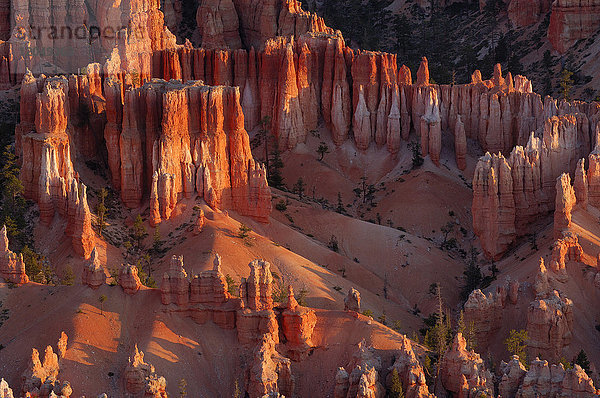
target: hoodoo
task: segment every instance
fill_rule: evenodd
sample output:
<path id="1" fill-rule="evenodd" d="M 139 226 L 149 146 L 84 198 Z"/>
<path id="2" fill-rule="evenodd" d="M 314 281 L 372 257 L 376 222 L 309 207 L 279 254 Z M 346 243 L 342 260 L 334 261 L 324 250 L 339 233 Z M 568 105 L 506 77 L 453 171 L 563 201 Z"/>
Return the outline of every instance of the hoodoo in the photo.
<path id="1" fill-rule="evenodd" d="M 422 398 L 445 397 L 596 397 L 600 352 L 596 309 L 600 304 L 600 112 L 597 56 L 600 1 L 481 1 L 445 0 L 440 2 L 272 0 L 166 0 L 160 1 L 0 0 L 0 231 L 0 397 L 249 397 Z M 57 344 L 46 338 L 61 335 Z"/>

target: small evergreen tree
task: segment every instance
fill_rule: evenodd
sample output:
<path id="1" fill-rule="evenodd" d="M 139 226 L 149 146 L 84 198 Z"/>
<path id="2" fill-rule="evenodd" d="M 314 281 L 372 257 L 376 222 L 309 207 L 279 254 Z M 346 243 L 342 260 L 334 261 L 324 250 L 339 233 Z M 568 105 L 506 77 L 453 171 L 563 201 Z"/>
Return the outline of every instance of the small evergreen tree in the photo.
<path id="1" fill-rule="evenodd" d="M 17 159 L 11 146 L 6 146 L 2 153 L 2 168 L 0 172 L 0 181 L 2 181 L 2 191 L 4 199 L 9 199 L 9 203 L 10 207 L 14 207 L 16 204 L 18 196 L 23 194 L 24 188 L 19 178 L 19 168 L 17 163 Z"/>
<path id="2" fill-rule="evenodd" d="M 42 283 L 43 276 L 42 271 L 44 257 L 34 251 L 27 246 L 25 246 L 21 252 L 25 265 L 26 273 L 31 280 L 38 283 Z"/>
<path id="3" fill-rule="evenodd" d="M 105 203 L 106 198 L 108 193 L 106 189 L 102 188 L 98 193 L 99 202 L 96 207 L 98 235 L 102 237 L 102 232 L 106 225 L 105 218 L 107 210 Z"/>
<path id="4" fill-rule="evenodd" d="M 409 144 L 409 148 L 411 149 L 412 153 L 412 161 L 413 169 L 417 168 L 423 165 L 424 161 L 424 160 L 421 153 L 420 146 L 417 142 L 414 141 Z"/>
<path id="5" fill-rule="evenodd" d="M 483 278 L 480 268 L 477 261 L 478 250 L 474 248 L 472 248 L 470 253 L 470 257 L 463 273 L 463 287 L 461 292 L 461 296 L 462 300 L 466 301 L 471 292 L 479 287 Z"/>
<path id="6" fill-rule="evenodd" d="M 304 190 L 305 192 L 306 185 L 302 177 L 299 177 L 297 181 L 294 185 L 293 189 L 294 193 L 298 194 L 298 196 L 302 199 L 304 195 Z"/>
<path id="7" fill-rule="evenodd" d="M 572 80 L 573 73 L 566 69 L 563 69 L 561 73 L 560 80 L 560 84 L 559 82 L 562 98 L 565 100 L 569 101 L 570 99 L 570 92 L 572 88 L 573 84 L 573 78 Z"/>
<path id="8" fill-rule="evenodd" d="M 588 359 L 587 355 L 583 349 L 578 353 L 578 354 L 574 361 L 574 364 L 576 364 L 580 366 L 589 376 L 590 370 L 590 363 Z"/>
<path id="9" fill-rule="evenodd" d="M 160 230 L 159 230 L 158 226 L 154 228 L 153 239 L 153 247 L 152 247 L 155 252 L 159 252 L 162 243 L 161 240 Z"/>
<path id="10" fill-rule="evenodd" d="M 340 214 L 344 214 L 345 212 L 345 210 L 342 199 L 342 196 L 340 192 L 339 193 L 338 191 L 336 212 Z"/>
<path id="11" fill-rule="evenodd" d="M 457 326 L 457 333 L 461 333 L 464 337 L 465 336 L 466 328 L 464 318 L 464 313 L 462 309 L 460 312 L 458 321 Z"/>
<path id="12" fill-rule="evenodd" d="M 249 237 L 249 233 L 252 231 L 251 228 L 244 223 L 241 223 L 238 230 L 238 237 L 242 239 L 245 239 Z"/>
<path id="13" fill-rule="evenodd" d="M 328 147 L 325 142 L 321 142 L 317 150 L 317 152 L 320 156 L 319 161 L 322 161 L 324 157 L 324 155 L 330 152 Z"/>
<path id="14" fill-rule="evenodd" d="M 398 371 L 396 367 L 393 367 L 392 373 L 390 382 L 391 384 L 387 394 L 388 398 L 404 398 L 404 395 L 402 385 Z"/>
<path id="15" fill-rule="evenodd" d="M 444 235 L 442 245 L 441 243 L 441 248 L 444 249 L 446 248 L 448 242 L 448 238 L 449 234 L 453 231 L 456 224 L 452 221 L 448 221 L 445 225 L 441 227 L 441 230 Z"/>
<path id="16" fill-rule="evenodd" d="M 60 282 L 64 285 L 71 286 L 74 284 L 74 275 L 72 267 L 68 264 L 65 268 L 62 281 Z"/>
<path id="17" fill-rule="evenodd" d="M 299 291 L 297 295 L 296 294 L 296 299 L 299 305 L 302 306 L 306 307 L 307 305 L 306 299 L 309 292 L 309 291 L 304 285 Z"/>
<path id="18" fill-rule="evenodd" d="M 268 184 L 273 187 L 280 189 L 283 187 L 283 183 L 284 179 L 281 170 L 284 165 L 281 156 L 280 152 L 276 147 L 271 154 L 272 158 L 270 163 L 270 167 L 268 170 Z"/>
<path id="19" fill-rule="evenodd" d="M 264 148 L 265 166 L 267 171 L 267 175 L 270 175 L 269 149 L 269 143 L 270 139 L 269 126 L 271 122 L 271 116 L 265 116 L 260 122 L 259 136 L 260 136 L 264 143 Z"/>
<path id="20" fill-rule="evenodd" d="M 103 305 L 107 298 L 105 295 L 101 295 L 98 299 L 98 300 L 100 304 L 101 310 L 101 314 L 103 317 Z"/>
<path id="21" fill-rule="evenodd" d="M 436 325 L 437 355 L 438 353 L 438 363 L 441 363 L 444 354 L 446 350 L 447 344 L 447 340 L 449 336 L 450 331 L 448 327 L 447 328 L 448 324 L 444 322 L 444 318 L 443 301 L 441 293 L 441 286 L 438 281 L 437 288 L 437 295 L 436 293 L 438 304 L 438 315 Z M 440 375 L 440 366 L 437 366 L 437 372 L 436 379 L 438 379 Z"/>
<path id="22" fill-rule="evenodd" d="M 133 237 L 137 244 L 137 248 L 141 250 L 141 243 L 144 238 L 148 235 L 144 224 L 142 218 L 140 214 L 138 214 L 134 222 L 133 227 Z"/>
<path id="23" fill-rule="evenodd" d="M 237 296 L 239 292 L 238 291 L 238 287 L 235 281 L 230 275 L 231 274 L 226 274 L 225 279 L 226 277 L 227 286 L 227 290 L 229 294 L 233 296 Z"/>

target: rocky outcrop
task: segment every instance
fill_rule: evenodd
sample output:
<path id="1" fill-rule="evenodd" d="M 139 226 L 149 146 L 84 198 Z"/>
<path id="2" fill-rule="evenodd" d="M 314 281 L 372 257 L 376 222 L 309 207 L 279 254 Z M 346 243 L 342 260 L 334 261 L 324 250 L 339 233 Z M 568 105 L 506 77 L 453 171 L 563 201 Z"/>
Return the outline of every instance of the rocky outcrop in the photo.
<path id="1" fill-rule="evenodd" d="M 190 296 L 190 283 L 188 279 L 187 274 L 184 268 L 183 260 L 183 256 L 174 256 L 171 258 L 169 270 L 163 276 L 161 287 L 161 300 L 163 305 L 167 305 L 174 303 L 180 306 L 184 306 L 188 304 Z"/>
<path id="2" fill-rule="evenodd" d="M 27 369 L 23 372 L 22 377 L 23 382 L 22 391 L 23 395 L 29 397 L 55 397 L 68 398 L 73 393 L 69 382 L 65 381 L 61 383 L 58 379 L 59 371 L 59 360 L 64 358 L 67 347 L 67 335 L 61 331 L 61 336 L 57 343 L 58 351 L 58 356 L 53 350 L 51 346 L 47 346 L 44 355 L 43 361 L 40 362 L 39 353 L 34 347 Z M 12 397 L 12 395 L 4 395 L 2 394 L 13 393 L 3 379 L 0 383 L 0 397 Z"/>
<path id="3" fill-rule="evenodd" d="M 295 383 L 291 368 L 291 361 L 278 353 L 275 349 L 276 342 L 272 338 L 271 334 L 264 334 L 253 354 L 253 360 L 248 370 L 248 375 L 246 385 L 246 391 L 250 398 L 261 398 L 267 394 L 276 393 L 280 393 L 286 396 L 293 396 Z"/>
<path id="4" fill-rule="evenodd" d="M 344 397 L 377 398 L 382 398 L 385 394 L 385 390 L 379 379 L 379 373 L 382 367 L 381 358 L 377 357 L 372 347 L 367 346 L 364 340 L 358 344 L 357 350 L 353 355 L 352 361 L 347 368 L 352 370 L 349 376 L 344 368 L 339 368 L 336 377 L 336 385 L 334 397 L 340 397 L 343 395 L 336 395 L 346 392 Z"/>
<path id="5" fill-rule="evenodd" d="M 473 222 L 475 233 L 479 237 L 485 254 L 490 258 L 499 259 L 517 237 L 526 234 L 529 230 L 528 225 L 555 207 L 553 200 L 556 196 L 556 179 L 562 174 L 576 169 L 579 157 L 585 154 L 590 147 L 587 117 L 580 113 L 547 118 L 543 125 L 543 135 L 539 138 L 532 133 L 526 147 L 516 146 L 507 160 L 501 154 L 493 155 L 487 154 L 479 160 L 474 176 L 473 183 L 474 196 L 473 203 Z M 595 196 L 594 157 L 590 154 L 590 169 L 588 176 L 590 204 Z M 567 194 L 566 198 L 570 204 L 564 203 L 570 209 L 575 202 L 575 198 Z M 567 221 L 565 212 L 562 223 L 559 219 L 559 227 Z"/>
<path id="6" fill-rule="evenodd" d="M 552 9 L 548 31 L 548 38 L 554 49 L 562 53 L 566 52 L 571 46 L 581 39 L 586 39 L 592 36 L 600 27 L 600 2 L 596 0 L 584 3 L 568 0 L 561 0 L 552 4 Z"/>
<path id="7" fill-rule="evenodd" d="M 243 278 L 240 284 L 240 295 L 245 307 L 237 312 L 237 323 L 238 339 L 241 343 L 246 344 L 260 341 L 262 335 L 266 334 L 270 334 L 275 341 L 278 342 L 278 325 L 273 310 L 272 287 L 273 279 L 268 261 L 256 260 L 248 264 L 251 270 L 250 275 L 247 279 Z"/>
<path id="8" fill-rule="evenodd" d="M 570 177 L 567 173 L 563 173 L 557 180 L 556 187 L 556 195 L 554 219 L 554 236 L 556 240 L 561 237 L 564 230 L 570 228 L 571 224 L 571 212 L 575 204 L 576 199 L 573 187 L 571 185 L 571 181 Z"/>
<path id="9" fill-rule="evenodd" d="M 169 218 L 180 197 L 202 196 L 210 206 L 216 209 L 232 208 L 243 214 L 267 223 L 271 208 L 270 190 L 266 181 L 266 170 L 252 159 L 240 101 L 240 92 L 238 88 L 204 86 L 201 82 L 191 82 L 187 84 L 155 80 L 137 89 L 128 92 L 123 106 L 123 126 L 119 146 L 112 148 L 107 146 L 109 159 L 118 158 L 111 170 L 113 175 L 120 175 L 121 196 L 125 204 L 131 207 L 138 207 L 146 191 L 150 194 L 151 224 L 155 225 Z"/>
<path id="10" fill-rule="evenodd" d="M 200 234 L 203 230 L 204 226 L 206 222 L 206 218 L 203 210 L 199 210 L 196 220 L 193 227 L 193 234 L 196 236 Z"/>
<path id="11" fill-rule="evenodd" d="M 575 365 L 572 369 L 565 371 L 563 365 L 549 365 L 547 361 L 536 359 L 530 363 L 530 367 L 523 379 L 522 384 L 515 396 L 520 398 L 538 396 L 564 396 L 584 398 L 597 396 L 597 392 L 591 379 L 579 365 Z"/>
<path id="12" fill-rule="evenodd" d="M 574 184 L 574 189 L 576 197 L 576 202 L 582 209 L 587 209 L 588 203 L 588 185 L 587 174 L 585 168 L 585 159 L 580 159 L 577 165 L 575 173 Z"/>
<path id="13" fill-rule="evenodd" d="M 500 369 L 501 380 L 498 388 L 498 392 L 502 397 L 511 398 L 515 397 L 522 383 L 527 371 L 525 367 L 520 361 L 518 356 L 514 355 L 508 364 L 501 360 Z"/>
<path id="14" fill-rule="evenodd" d="M 133 356 L 129 358 L 128 364 L 123 374 L 123 380 L 126 391 L 134 397 L 167 398 L 166 387 L 166 382 L 165 378 L 156 374 L 154 366 L 144 361 L 144 353 L 138 350 L 137 343 L 134 349 Z"/>
<path id="15" fill-rule="evenodd" d="M 346 398 L 348 393 L 349 385 L 349 376 L 347 372 L 343 367 L 339 367 L 336 373 L 335 381 L 334 394 L 334 398 Z"/>
<path id="16" fill-rule="evenodd" d="M 0 378 L 0 398 L 14 398 L 13 391 L 9 386 L 7 382 L 2 378 L 1 380 Z"/>
<path id="17" fill-rule="evenodd" d="M 439 166 L 439 161 L 441 150 L 441 122 L 439 108 L 439 102 L 436 89 L 428 86 L 425 92 L 425 104 L 424 113 L 420 120 L 420 128 L 421 150 L 421 154 L 429 154 L 432 161 Z"/>
<path id="18" fill-rule="evenodd" d="M 406 397 L 434 397 L 429 392 L 423 368 L 418 359 L 413 349 L 412 343 L 406 336 L 402 335 L 399 349 L 394 362 L 390 369 L 390 374 L 393 369 L 396 369 L 401 380 L 404 392 Z M 390 381 L 388 375 L 388 386 Z"/>
<path id="19" fill-rule="evenodd" d="M 566 262 L 571 261 L 582 262 L 583 249 L 579 243 L 578 236 L 571 232 L 563 232 L 561 238 L 555 241 L 552 248 L 552 256 L 549 267 L 556 275 L 557 279 L 564 281 L 566 280 Z"/>
<path id="20" fill-rule="evenodd" d="M 5 281 L 19 285 L 29 283 L 29 278 L 26 273 L 25 265 L 22 254 L 17 255 L 9 249 L 9 242 L 8 240 L 6 226 L 4 225 L 0 231 L 0 277 L 4 278 Z"/>
<path id="21" fill-rule="evenodd" d="M 45 350 L 43 362 L 39 359 L 39 352 L 34 348 L 32 351 L 31 359 L 27 368 L 22 376 L 23 384 L 22 391 L 24 395 L 28 393 L 34 396 L 41 395 L 46 396 L 54 389 L 54 382 L 58 379 L 59 368 L 58 357 L 53 351 L 52 346 L 47 346 L 46 350 Z"/>
<path id="22" fill-rule="evenodd" d="M 125 293 L 130 294 L 134 294 L 141 288 L 142 284 L 139 278 L 138 274 L 138 270 L 136 266 L 129 264 L 127 264 L 122 266 L 119 272 L 119 284 L 123 289 Z"/>
<path id="23" fill-rule="evenodd" d="M 497 286 L 496 291 L 485 294 L 479 289 L 474 290 L 469 296 L 467 301 L 464 305 L 464 320 L 467 325 L 472 324 L 475 330 L 476 340 L 480 346 L 484 346 L 492 336 L 494 332 L 502 326 L 503 309 L 509 304 L 513 305 L 517 304 L 519 297 L 519 282 L 507 278 L 503 285 Z"/>
<path id="24" fill-rule="evenodd" d="M 349 311 L 360 312 L 360 302 L 361 300 L 359 291 L 353 288 L 351 288 L 348 292 L 348 293 L 344 300 L 344 309 L 345 311 Z"/>
<path id="25" fill-rule="evenodd" d="M 99 259 L 98 252 L 95 246 L 91 253 L 90 259 L 88 263 L 84 265 L 82 275 L 82 283 L 92 288 L 92 289 L 96 289 L 101 286 L 106 282 L 106 277 L 104 269 Z"/>
<path id="26" fill-rule="evenodd" d="M 286 306 L 282 313 L 282 330 L 286 340 L 286 344 L 287 356 L 291 359 L 297 361 L 304 359 L 309 355 L 310 348 L 314 345 L 311 340 L 313 332 L 317 322 L 317 318 L 314 310 L 299 305 L 295 298 L 291 284 L 288 289 L 288 301 Z"/>
<path id="27" fill-rule="evenodd" d="M 233 0 L 238 15 L 242 41 L 246 48 L 254 47 L 258 49 L 263 47 L 266 41 L 277 36 L 300 36 L 307 33 L 312 34 L 332 34 L 335 32 L 326 26 L 322 18 L 314 14 L 302 10 L 300 1 L 294 0 L 279 1 L 275 0 L 262 1 L 256 0 Z"/>
<path id="28" fill-rule="evenodd" d="M 459 396 L 476 396 L 483 393 L 489 396 L 493 395 L 493 387 L 492 376 L 490 372 L 485 370 L 485 366 L 479 354 L 466 350 L 466 341 L 460 332 L 455 337 L 451 348 L 443 355 L 441 366 L 441 376 L 442 384 L 445 389 Z"/>
<path id="29" fill-rule="evenodd" d="M 528 350 L 534 354 L 542 353 L 552 361 L 557 362 L 562 356 L 563 348 L 570 344 L 573 331 L 573 302 L 558 291 L 553 289 L 554 279 L 548 272 L 542 259 L 540 259 L 539 271 L 533 287 L 536 298 L 530 303 L 527 314 Z"/>
<path id="30" fill-rule="evenodd" d="M 527 315 L 528 349 L 533 353 L 537 353 L 542 352 L 553 361 L 558 361 L 562 355 L 562 349 L 571 343 L 573 324 L 573 302 L 555 290 L 545 298 L 537 299 L 530 304 Z"/>
<path id="31" fill-rule="evenodd" d="M 67 230 L 72 231 L 72 245 L 74 250 L 77 254 L 85 259 L 89 259 L 93 250 L 95 243 L 95 234 L 92 228 L 91 221 L 91 213 L 88 206 L 87 197 L 87 187 L 83 184 L 78 184 L 73 183 L 69 195 L 69 200 L 68 204 L 69 214 Z"/>
<path id="32" fill-rule="evenodd" d="M 57 213 L 67 219 L 65 234 L 71 238 L 74 251 L 83 258 L 88 259 L 94 246 L 95 236 L 91 226 L 91 213 L 88 206 L 85 185 L 79 183 L 71 161 L 69 133 L 70 129 L 69 118 L 69 99 L 67 95 L 69 88 L 67 78 L 50 78 L 46 79 L 42 77 L 36 82 L 42 87 L 42 92 L 26 90 L 24 101 L 32 101 L 34 95 L 36 106 L 34 113 L 25 115 L 26 119 L 22 120 L 17 130 L 25 134 L 18 139 L 21 143 L 22 163 L 20 178 L 23 184 L 25 197 L 35 200 L 39 204 L 41 222 L 49 226 Z M 26 78 L 33 83 L 32 77 Z M 35 117 L 35 124 L 30 120 Z"/>
<path id="33" fill-rule="evenodd" d="M 272 57 L 280 59 L 280 65 L 278 69 L 278 83 L 274 105 L 272 121 L 273 133 L 277 138 L 279 148 L 283 150 L 295 148 L 297 144 L 305 142 L 307 130 L 305 126 L 302 112 L 300 107 L 299 90 L 298 91 L 296 68 L 294 62 L 294 58 L 293 43 L 282 43 L 275 41 L 268 41 L 265 50 L 264 57 Z M 264 91 L 264 87 L 261 87 L 261 91 Z"/>
<path id="34" fill-rule="evenodd" d="M 68 340 L 68 337 L 64 331 L 63 331 L 57 343 L 58 358 L 60 359 L 64 358 L 66 352 Z"/>
<path id="35" fill-rule="evenodd" d="M 225 329 L 234 329 L 237 325 L 237 313 L 244 305 L 241 299 L 232 297 L 229 292 L 229 288 L 225 277 L 221 271 L 221 257 L 217 253 L 212 270 L 204 271 L 190 279 L 185 271 L 182 257 L 172 257 L 169 271 L 164 274 L 161 286 L 161 302 L 168 307 L 164 310 L 185 313 L 198 323 L 203 324 L 210 321 Z"/>
<path id="36" fill-rule="evenodd" d="M 30 7 L 27 2 L 14 1 L 11 7 L 5 8 L 9 11 L 8 22 L 12 30 L 9 39 L 4 37 L 12 47 L 13 57 L 9 60 L 11 73 L 19 81 L 27 68 L 39 74 L 51 68 L 69 73 L 77 73 L 79 69 L 92 62 L 103 62 L 110 54 L 116 41 L 122 48 L 120 52 L 126 62 L 124 70 L 142 70 L 141 65 L 151 66 L 151 51 L 165 48 L 166 43 L 175 45 L 175 39 L 165 27 L 163 15 L 158 2 L 129 1 L 115 4 L 105 1 L 98 1 L 88 4 L 78 0 L 51 1 L 33 3 Z M 49 34 L 50 27 L 56 28 L 56 32 Z M 122 21 L 130 22 L 124 25 Z"/>
<path id="37" fill-rule="evenodd" d="M 454 129 L 455 150 L 456 162 L 458 169 L 464 171 L 466 167 L 467 143 L 466 139 L 466 135 L 463 122 L 460 115 L 457 115 L 456 122 Z"/>
<path id="38" fill-rule="evenodd" d="M 479 238 L 485 254 L 498 260 L 516 238 L 515 221 L 515 199 L 513 195 L 513 180 L 509 162 L 501 155 L 492 155 L 488 153 L 478 161 L 473 180 L 473 189 L 474 193 L 472 209 L 473 217 L 473 225 L 475 233 Z"/>
<path id="39" fill-rule="evenodd" d="M 268 262 L 260 260 L 256 260 L 248 264 L 251 270 L 249 278 L 243 281 L 243 294 L 241 296 L 245 304 L 250 310 L 257 311 L 273 310 L 272 288 L 273 278 L 270 269 L 270 265 Z"/>
<path id="40" fill-rule="evenodd" d="M 540 17 L 548 12 L 552 4 L 549 0 L 538 1 L 526 0 L 511 0 L 508 4 L 508 15 L 513 26 L 518 27 L 523 27 L 531 25 L 539 21 Z"/>
<path id="41" fill-rule="evenodd" d="M 212 0 L 208 1 L 204 1 L 198 8 L 196 16 L 197 24 L 197 28 L 202 38 L 202 47 L 210 49 L 216 48 L 223 49 L 236 49 L 241 48 L 242 43 L 239 33 L 239 25 L 238 16 L 232 0 Z"/>

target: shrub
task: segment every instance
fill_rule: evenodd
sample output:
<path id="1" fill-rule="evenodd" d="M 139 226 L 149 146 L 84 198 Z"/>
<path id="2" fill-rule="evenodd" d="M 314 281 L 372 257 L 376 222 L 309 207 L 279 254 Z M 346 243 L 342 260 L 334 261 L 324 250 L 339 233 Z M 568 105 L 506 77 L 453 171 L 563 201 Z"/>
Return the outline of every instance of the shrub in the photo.
<path id="1" fill-rule="evenodd" d="M 283 212 L 287 210 L 287 205 L 285 201 L 284 200 L 280 200 L 280 201 L 276 203 L 275 207 L 277 211 Z"/>

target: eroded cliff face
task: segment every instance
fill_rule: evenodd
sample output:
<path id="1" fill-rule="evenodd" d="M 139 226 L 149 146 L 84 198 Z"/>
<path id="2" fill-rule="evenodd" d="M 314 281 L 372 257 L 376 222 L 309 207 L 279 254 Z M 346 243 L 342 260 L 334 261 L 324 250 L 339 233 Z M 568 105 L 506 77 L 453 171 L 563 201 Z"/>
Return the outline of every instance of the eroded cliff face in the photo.
<path id="1" fill-rule="evenodd" d="M 241 213 L 266 222 L 271 211 L 270 191 L 266 179 L 266 169 L 253 161 L 240 100 L 240 93 L 237 87 L 210 87 L 196 81 L 184 84 L 174 81 L 153 80 L 139 88 L 127 91 L 123 104 L 123 123 L 121 127 L 107 126 L 105 136 L 109 137 L 121 130 L 119 145 L 107 145 L 113 179 L 120 181 L 122 199 L 126 206 L 134 208 L 139 207 L 146 195 L 150 194 L 151 223 L 155 224 L 169 218 L 179 198 L 203 197 L 210 206 L 217 209 L 231 208 Z"/>
<path id="2" fill-rule="evenodd" d="M 569 0 L 562 0 L 552 3 L 552 10 L 548 32 L 548 38 L 554 49 L 562 53 L 566 52 L 571 46 L 581 39 L 586 39 L 592 36 L 600 27 L 600 2 L 596 0 L 581 2 Z"/>
<path id="3" fill-rule="evenodd" d="M 89 258 L 95 242 L 95 236 L 91 224 L 91 214 L 87 201 L 86 185 L 80 183 L 72 165 L 70 136 L 76 135 L 69 121 L 70 110 L 69 81 L 64 78 L 34 78 L 29 74 L 25 79 L 28 89 L 21 93 L 22 108 L 29 108 L 29 111 L 23 111 L 20 125 L 16 129 L 16 142 L 20 143 L 21 163 L 20 178 L 23 184 L 25 197 L 36 201 L 39 205 L 41 222 L 47 225 L 51 225 L 56 213 L 67 220 L 65 234 L 71 238 L 74 251 L 83 258 Z M 27 106 L 34 102 L 36 106 L 33 111 Z M 36 87 L 41 88 L 39 93 Z"/>
<path id="4" fill-rule="evenodd" d="M 47 224 L 51 223 L 55 212 L 70 218 L 68 233 L 77 234 L 76 250 L 86 258 L 90 255 L 93 245 L 89 210 L 85 199 L 85 187 L 72 183 L 78 179 L 71 161 L 71 147 L 77 155 L 85 158 L 98 153 L 97 141 L 105 121 L 104 135 L 111 178 L 115 188 L 121 188 L 121 196 L 125 205 L 136 208 L 149 196 L 153 225 L 168 218 L 180 198 L 200 195 L 215 209 L 231 208 L 266 223 L 271 211 L 270 191 L 266 179 L 266 169 L 252 160 L 248 135 L 245 129 L 239 89 L 231 87 L 210 87 L 197 82 L 186 84 L 156 80 L 139 87 L 126 90 L 118 75 L 111 75 L 101 84 L 98 68 L 87 67 L 91 71 L 83 80 L 59 78 L 36 79 L 30 74 L 26 75 L 23 85 L 21 122 L 16 130 L 17 152 L 22 155 L 21 178 L 24 184 L 26 197 L 36 200 L 40 206 L 40 218 Z M 91 111 L 92 115 L 99 115 L 100 103 L 105 110 L 98 121 L 79 122 L 83 108 Z M 31 101 L 37 101 L 38 107 L 32 112 L 27 105 Z M 87 123 L 101 128 L 99 133 L 92 132 Z"/>
<path id="5" fill-rule="evenodd" d="M 114 44 L 119 42 L 119 51 L 122 59 L 130 61 L 123 65 L 128 71 L 136 70 L 141 74 L 150 75 L 152 52 L 175 44 L 175 38 L 165 27 L 163 14 L 160 10 L 160 2 L 156 0 L 116 2 L 101 0 L 85 2 L 83 0 L 39 1 L 31 3 L 21 0 L 9 1 L 10 7 L 2 9 L 10 11 L 5 20 L 0 22 L 1 30 L 9 32 L 1 40 L 7 40 L 0 43 L 10 55 L 0 59 L 0 69 L 5 76 L 8 69 L 10 76 L 10 83 L 14 84 L 20 81 L 28 68 L 37 74 L 60 71 L 68 73 L 77 73 L 79 68 L 85 68 L 89 63 L 103 62 L 110 57 Z"/>
<path id="6" fill-rule="evenodd" d="M 461 333 L 457 333 L 450 349 L 444 356 L 441 365 L 441 378 L 444 388 L 454 394 L 461 396 L 476 396 L 479 394 L 493 395 L 493 382 L 491 373 L 485 369 L 485 366 L 480 356 L 474 352 L 466 349 L 467 343 Z"/>
<path id="7" fill-rule="evenodd" d="M 556 185 L 557 178 L 564 172 L 573 172 L 577 167 L 579 159 L 589 153 L 592 145 L 589 132 L 597 128 L 599 115 L 598 110 L 593 104 L 563 102 L 559 110 L 551 99 L 546 99 L 546 105 L 540 110 L 544 115 L 545 121 L 539 138 L 532 132 L 525 147 L 515 146 L 507 160 L 502 154 L 494 155 L 487 154 L 478 161 L 473 181 L 474 198 L 473 203 L 473 221 L 475 233 L 479 236 L 485 254 L 490 258 L 499 259 L 516 238 L 528 232 L 527 225 L 535 221 L 540 215 L 547 214 L 555 208 L 557 189 L 563 185 Z M 581 170 L 577 184 L 583 184 L 583 176 Z M 568 195 L 567 202 L 575 200 Z M 588 195 L 582 190 L 580 195 Z M 565 203 L 563 207 L 573 207 Z"/>

